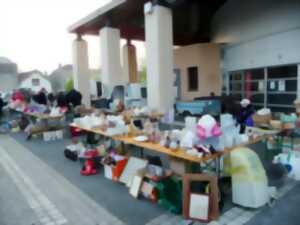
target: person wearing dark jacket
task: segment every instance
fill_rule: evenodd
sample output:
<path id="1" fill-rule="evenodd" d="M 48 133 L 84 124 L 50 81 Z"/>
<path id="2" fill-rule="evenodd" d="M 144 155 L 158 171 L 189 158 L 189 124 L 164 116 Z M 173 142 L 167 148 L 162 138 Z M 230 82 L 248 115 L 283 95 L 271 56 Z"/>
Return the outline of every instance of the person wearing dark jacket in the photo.
<path id="1" fill-rule="evenodd" d="M 0 116 L 2 116 L 3 107 L 5 106 L 5 103 L 3 99 L 2 98 L 1 93 L 0 96 Z"/>
<path id="2" fill-rule="evenodd" d="M 56 99 L 57 103 L 57 106 L 60 107 L 68 107 L 68 106 L 66 98 L 66 94 L 63 92 L 59 92 L 57 95 Z"/>
<path id="3" fill-rule="evenodd" d="M 48 104 L 52 107 L 55 105 L 56 97 L 53 93 L 49 93 L 47 97 L 48 101 Z"/>
<path id="4" fill-rule="evenodd" d="M 237 119 L 237 121 L 240 125 L 241 126 L 240 133 L 244 133 L 245 131 L 246 126 L 250 126 L 250 127 L 254 125 L 253 119 L 252 117 L 255 112 L 255 110 L 250 101 L 251 100 L 245 99 L 243 99 L 240 104 L 241 104 L 241 110 L 239 115 Z"/>
<path id="5" fill-rule="evenodd" d="M 46 94 L 42 91 L 39 92 L 35 95 L 33 96 L 33 100 L 37 103 L 41 105 L 47 105 L 47 98 Z"/>
<path id="6" fill-rule="evenodd" d="M 82 97 L 81 93 L 74 89 L 73 89 L 67 93 L 66 98 L 68 104 L 71 105 L 75 108 L 76 106 L 80 106 L 82 101 Z"/>

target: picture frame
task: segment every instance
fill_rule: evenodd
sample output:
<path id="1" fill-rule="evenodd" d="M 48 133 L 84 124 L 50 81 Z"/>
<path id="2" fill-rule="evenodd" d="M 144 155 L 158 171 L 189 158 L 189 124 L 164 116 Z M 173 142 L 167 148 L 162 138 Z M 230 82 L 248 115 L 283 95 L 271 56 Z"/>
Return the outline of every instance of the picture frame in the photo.
<path id="1" fill-rule="evenodd" d="M 218 218 L 219 216 L 219 197 L 218 180 L 216 176 L 212 176 L 204 174 L 185 174 L 183 178 L 183 215 L 185 219 L 190 220 L 196 220 L 202 222 L 209 222 Z M 211 193 L 207 194 L 191 193 L 191 182 L 209 182 L 210 192 Z M 207 205 L 207 217 L 205 212 L 199 212 L 197 215 L 197 210 L 205 209 Z"/>

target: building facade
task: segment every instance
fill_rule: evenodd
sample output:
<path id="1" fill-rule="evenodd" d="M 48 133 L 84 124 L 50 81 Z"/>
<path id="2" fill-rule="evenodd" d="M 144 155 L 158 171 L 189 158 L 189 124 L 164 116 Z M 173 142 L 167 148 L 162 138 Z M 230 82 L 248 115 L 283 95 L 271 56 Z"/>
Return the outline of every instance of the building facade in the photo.
<path id="1" fill-rule="evenodd" d="M 52 87 L 51 83 L 41 72 L 37 71 L 32 71 L 30 72 L 19 74 L 20 77 L 19 82 L 19 88 L 29 89 L 30 90 L 35 93 L 39 92 L 40 90 L 44 89 L 49 93 L 53 92 L 52 91 Z"/>
<path id="2" fill-rule="evenodd" d="M 14 89 L 18 87 L 18 82 L 17 73 L 18 75 L 17 67 L 16 63 L 13 62 L 6 58 L 2 57 L 0 57 L 0 81 L 1 79 L 0 86 L 0 92 L 6 92 L 4 93 L 10 92 Z"/>
<path id="3" fill-rule="evenodd" d="M 270 108 L 274 111 L 294 111 L 293 101 L 300 96 L 300 91 L 299 80 L 300 72 L 299 68 L 300 60 L 300 1 L 296 0 L 275 1 L 269 0 L 261 0 L 243 1 L 233 0 L 227 2 L 215 15 L 212 25 L 213 41 L 217 43 L 223 44 L 222 54 L 224 81 L 225 79 L 223 92 L 234 95 L 239 99 L 244 98 L 250 98 L 257 108 L 266 107 Z"/>
<path id="4" fill-rule="evenodd" d="M 268 107 L 275 111 L 293 111 L 293 101 L 300 96 L 300 53 L 300 0 L 256 0 L 246 1 L 234 0 L 198 1 L 176 0 L 171 1 L 165 0 L 148 1 L 144 0 L 116 0 L 87 16 L 70 27 L 69 31 L 77 34 L 78 38 L 74 42 L 74 74 L 78 81 L 84 81 L 84 74 L 87 70 L 87 44 L 81 37 L 86 34 L 99 35 L 100 39 L 103 70 L 103 83 L 110 85 L 116 85 L 124 80 L 120 68 L 120 39 L 145 41 L 147 69 L 148 106 L 155 108 L 159 108 L 165 111 L 172 107 L 174 100 L 172 88 L 175 83 L 178 87 L 178 96 L 184 100 L 191 100 L 213 92 L 234 95 L 238 101 L 244 98 L 249 98 L 257 108 Z M 77 81 L 81 90 L 85 90 L 85 85 Z"/>
<path id="5" fill-rule="evenodd" d="M 207 43 L 204 44 L 197 44 L 176 48 L 174 51 L 174 63 L 175 75 L 179 77 L 177 77 L 179 92 L 180 95 L 178 99 L 185 101 L 190 101 L 198 97 L 209 96 L 213 91 L 216 95 L 220 95 L 221 93 L 222 82 L 220 60 L 220 48 L 219 44 Z"/>

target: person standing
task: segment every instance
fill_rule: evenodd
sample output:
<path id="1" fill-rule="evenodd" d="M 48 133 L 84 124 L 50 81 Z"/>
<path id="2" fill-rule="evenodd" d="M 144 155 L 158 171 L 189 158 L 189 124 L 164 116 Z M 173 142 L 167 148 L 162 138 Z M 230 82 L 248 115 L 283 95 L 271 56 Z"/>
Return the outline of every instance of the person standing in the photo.
<path id="1" fill-rule="evenodd" d="M 250 100 L 248 99 L 244 99 L 240 102 L 241 106 L 241 110 L 239 115 L 237 119 L 237 120 L 241 127 L 240 132 L 240 133 L 244 133 L 247 126 L 250 127 L 254 126 L 253 118 L 252 117 L 255 112 L 254 108 L 252 105 Z"/>
<path id="2" fill-rule="evenodd" d="M 0 94 L 0 117 L 2 117 L 2 114 L 3 108 L 5 105 L 4 100 L 2 98 L 2 94 Z"/>

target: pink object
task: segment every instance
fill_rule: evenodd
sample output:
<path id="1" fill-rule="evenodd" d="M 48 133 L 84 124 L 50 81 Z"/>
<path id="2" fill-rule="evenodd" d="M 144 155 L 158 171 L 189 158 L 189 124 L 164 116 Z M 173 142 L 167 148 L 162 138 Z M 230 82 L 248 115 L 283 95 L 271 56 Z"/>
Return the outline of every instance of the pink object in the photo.
<path id="1" fill-rule="evenodd" d="M 22 102 L 24 101 L 24 97 L 22 93 L 19 91 L 15 91 L 17 92 L 13 93 L 12 98 L 13 101 L 17 101 L 18 100 Z"/>
<path id="2" fill-rule="evenodd" d="M 92 175 L 93 175 L 97 174 L 97 170 L 96 170 L 94 162 L 90 159 L 89 159 L 87 160 L 86 160 L 84 168 L 80 171 L 81 175 L 87 176 Z"/>
<path id="3" fill-rule="evenodd" d="M 220 128 L 216 121 L 212 116 L 208 115 L 203 115 L 198 122 L 197 129 L 197 134 L 200 139 L 205 139 L 211 137 L 219 137 L 222 133 Z"/>
<path id="4" fill-rule="evenodd" d="M 211 132 L 212 134 L 212 136 L 217 137 L 221 136 L 222 134 L 222 132 L 220 128 L 217 123 L 216 123 L 214 127 L 213 127 Z"/>
<path id="5" fill-rule="evenodd" d="M 197 134 L 199 138 L 204 139 L 206 138 L 206 134 L 205 130 L 201 125 L 197 125 Z"/>
<path id="6" fill-rule="evenodd" d="M 69 110 L 68 109 L 67 107 L 60 107 L 59 111 L 61 112 L 59 113 L 65 113 Z"/>

